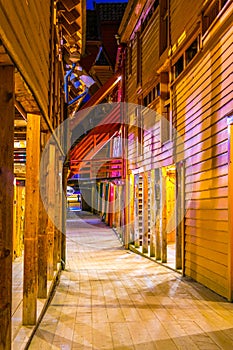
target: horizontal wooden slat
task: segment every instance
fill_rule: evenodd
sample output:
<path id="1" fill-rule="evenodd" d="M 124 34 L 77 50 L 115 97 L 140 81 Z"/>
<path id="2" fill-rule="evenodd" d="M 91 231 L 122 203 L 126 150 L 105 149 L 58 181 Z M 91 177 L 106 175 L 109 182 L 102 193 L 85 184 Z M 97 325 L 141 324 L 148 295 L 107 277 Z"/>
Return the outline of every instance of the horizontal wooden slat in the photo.
<path id="1" fill-rule="evenodd" d="M 207 227 L 204 231 L 202 228 L 186 226 L 185 230 L 186 234 L 187 237 L 192 236 L 198 238 L 199 238 L 213 242 L 213 246 L 214 245 L 218 242 L 221 242 L 227 244 L 228 242 L 228 232 L 224 231 L 215 231 L 207 229 Z"/>
<path id="2" fill-rule="evenodd" d="M 228 209 L 228 198 L 218 198 L 197 200 L 193 200 L 191 194 L 187 204 L 188 206 L 188 208 L 197 209 L 217 209 L 215 210 L 222 209 Z"/>

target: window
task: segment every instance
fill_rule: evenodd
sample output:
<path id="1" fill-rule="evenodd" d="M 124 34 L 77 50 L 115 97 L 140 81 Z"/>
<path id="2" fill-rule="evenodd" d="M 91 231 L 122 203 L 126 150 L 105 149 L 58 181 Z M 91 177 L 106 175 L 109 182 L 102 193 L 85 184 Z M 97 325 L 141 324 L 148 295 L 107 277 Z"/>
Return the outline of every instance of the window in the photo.
<path id="1" fill-rule="evenodd" d="M 215 20 L 217 17 L 219 13 L 229 0 L 212 0 L 203 12 L 202 15 L 202 34 L 203 36 Z"/>
<path id="2" fill-rule="evenodd" d="M 182 55 L 176 62 L 173 66 L 173 77 L 176 78 L 180 75 L 187 66 L 193 59 L 195 57 L 199 50 L 199 42 L 200 36 L 199 36 L 195 38 L 190 45 L 185 51 Z"/>
<path id="3" fill-rule="evenodd" d="M 159 96 L 160 96 L 160 83 L 157 84 L 157 85 L 153 87 L 153 88 L 143 99 L 143 104 L 145 107 L 149 105 L 151 103 Z"/>
<path id="4" fill-rule="evenodd" d="M 198 39 L 196 38 L 185 52 L 185 60 L 186 66 L 190 61 L 191 63 L 191 61 L 197 53 L 198 51 Z"/>
<path id="5" fill-rule="evenodd" d="M 184 62 L 183 55 L 182 55 L 175 64 L 174 67 L 174 72 L 175 78 L 178 77 L 183 70 L 184 68 Z"/>

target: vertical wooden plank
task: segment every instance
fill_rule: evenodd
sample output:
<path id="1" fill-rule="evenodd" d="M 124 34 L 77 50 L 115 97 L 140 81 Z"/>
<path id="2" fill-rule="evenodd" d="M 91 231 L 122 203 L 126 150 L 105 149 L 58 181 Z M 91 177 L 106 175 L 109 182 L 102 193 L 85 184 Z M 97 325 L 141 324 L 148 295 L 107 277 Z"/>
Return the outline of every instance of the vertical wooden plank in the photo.
<path id="1" fill-rule="evenodd" d="M 97 185 L 97 212 L 99 216 L 100 211 L 100 207 L 101 199 L 100 195 L 101 193 L 101 185 L 99 182 Z"/>
<path id="2" fill-rule="evenodd" d="M 113 184 L 113 190 L 112 188 L 113 193 L 112 194 L 113 204 L 112 211 L 113 209 L 112 218 L 112 227 L 116 227 L 116 212 L 117 208 L 116 197 L 116 186 L 117 185 Z"/>
<path id="3" fill-rule="evenodd" d="M 124 222 L 124 211 L 121 209 L 124 208 L 124 204 L 123 201 L 124 203 L 123 191 L 123 187 L 121 184 L 119 187 L 119 223 L 118 230 L 121 240 L 122 238 L 122 230 Z"/>
<path id="4" fill-rule="evenodd" d="M 125 185 L 125 197 L 124 201 L 125 213 L 124 232 L 124 245 L 127 250 L 129 248 L 130 232 L 130 178 L 129 174 L 126 174 Z"/>
<path id="5" fill-rule="evenodd" d="M 161 242 L 161 224 L 160 226 L 161 221 L 160 217 L 161 207 L 161 187 L 160 183 L 161 175 L 161 170 L 159 169 L 155 169 L 155 227 L 156 247 L 156 260 L 161 260 L 161 251 L 162 247 Z"/>
<path id="6" fill-rule="evenodd" d="M 58 210 L 58 262 L 61 262 L 61 256 L 62 238 L 62 220 L 63 212 L 62 214 L 63 209 L 62 198 L 63 191 L 62 184 L 62 176 L 63 160 L 59 159 L 59 172 L 58 187 L 59 185 L 58 192 L 58 199 L 59 203 Z M 66 212 L 66 207 L 64 209 Z"/>
<path id="7" fill-rule="evenodd" d="M 67 210 L 66 212 L 67 204 L 66 193 L 67 185 L 68 167 L 65 167 L 64 165 L 62 172 L 62 225 L 61 244 L 61 259 L 62 269 L 65 269 L 66 257 L 66 216 Z"/>
<path id="8" fill-rule="evenodd" d="M 183 163 L 179 163 L 178 165 L 177 163 L 176 174 L 176 226 L 176 243 L 175 241 L 176 247 L 176 269 L 182 269 L 183 263 L 183 256 L 184 252 L 183 251 L 184 229 L 184 172 Z"/>
<path id="9" fill-rule="evenodd" d="M 119 185 L 117 185 L 115 190 L 116 192 L 116 206 L 115 221 L 115 225 L 117 229 L 118 230 L 120 226 L 120 198 Z"/>
<path id="10" fill-rule="evenodd" d="M 54 212 L 54 240 L 53 259 L 53 270 L 55 271 L 57 270 L 58 258 L 58 246 L 59 234 L 57 225 L 58 221 L 59 214 L 58 205 L 55 204 L 55 203 L 59 203 L 59 175 L 58 150 L 55 150 L 54 169 L 54 207 L 56 206 L 56 210 Z"/>
<path id="11" fill-rule="evenodd" d="M 47 268 L 48 246 L 47 228 L 48 224 L 48 215 L 43 202 L 40 195 L 39 198 L 40 198 L 39 203 L 39 216 L 38 239 L 38 298 L 47 298 Z M 43 193 L 47 193 L 46 191 L 47 181 L 46 177 L 48 162 L 48 150 L 44 149 L 46 142 L 47 137 L 44 133 L 41 136 L 41 152 L 46 152 L 46 154 L 43 158 L 43 162 L 40 166 L 45 178 L 41 179 L 40 187 Z M 48 197 L 43 199 L 47 202 Z"/>
<path id="12" fill-rule="evenodd" d="M 24 271 L 23 294 L 23 325 L 33 325 L 36 323 L 37 313 L 37 302 L 38 280 L 38 223 L 39 201 L 39 176 L 40 154 L 40 116 L 31 114 L 28 114 L 27 119 L 27 147 L 26 170 L 25 220 L 24 251 Z"/>
<path id="13" fill-rule="evenodd" d="M 91 191 L 91 212 L 94 214 L 96 210 L 96 184 L 92 184 Z"/>
<path id="14" fill-rule="evenodd" d="M 155 193 L 155 169 L 151 170 L 151 181 L 150 200 L 150 257 L 155 257 L 155 231 L 156 213 L 156 212 Z"/>
<path id="15" fill-rule="evenodd" d="M 130 177 L 130 209 L 129 207 L 130 213 L 129 212 L 130 219 L 129 217 L 130 223 L 130 231 L 129 236 L 130 234 L 129 241 L 130 239 L 129 243 L 132 244 L 134 240 L 133 236 L 134 234 L 134 176 L 131 172 Z"/>
<path id="16" fill-rule="evenodd" d="M 17 257 L 18 241 L 18 235 L 19 229 L 18 231 L 19 224 L 19 220 L 17 214 L 18 214 L 17 209 L 17 191 L 15 178 L 14 183 L 14 190 L 13 207 L 13 246 L 12 250 L 13 254 L 12 256 L 13 260 Z"/>
<path id="17" fill-rule="evenodd" d="M 148 173 L 146 172 L 144 173 L 143 174 L 143 208 L 144 218 L 143 216 L 144 222 L 143 228 L 142 245 L 142 253 L 146 254 L 147 252 L 148 254 Z"/>
<path id="18" fill-rule="evenodd" d="M 109 220 L 110 214 L 109 216 L 110 200 L 110 187 L 111 185 L 109 181 L 107 184 L 106 182 L 106 194 L 105 201 L 106 199 L 105 212 L 105 221 L 109 226 Z"/>
<path id="19" fill-rule="evenodd" d="M 109 200 L 108 219 L 108 223 L 111 228 L 113 224 L 113 199 L 114 191 L 114 187 L 112 183 L 109 183 Z"/>
<path id="20" fill-rule="evenodd" d="M 140 245 L 139 236 L 139 175 L 135 175 L 134 188 L 134 245 L 137 249 Z"/>
<path id="21" fill-rule="evenodd" d="M 48 242 L 48 279 L 51 280 L 54 276 L 54 235 L 55 229 L 54 224 L 52 219 L 54 216 L 54 210 L 55 188 L 55 145 L 51 144 L 49 146 L 49 153 L 48 174 L 48 217 L 49 215 L 48 222 L 47 230 Z"/>
<path id="22" fill-rule="evenodd" d="M 167 233 L 166 229 L 167 223 L 167 216 L 166 197 L 166 168 L 164 167 L 162 168 L 161 187 L 161 221 L 162 241 L 162 255 L 161 259 L 163 263 L 166 263 L 167 261 Z"/>
<path id="23" fill-rule="evenodd" d="M 106 191 L 106 187 L 105 183 L 101 183 L 102 187 L 102 193 L 101 200 L 102 198 L 101 203 L 101 216 L 102 220 L 104 218 L 105 206 L 105 201 Z"/>
<path id="24" fill-rule="evenodd" d="M 228 164 L 229 168 L 228 175 L 229 197 L 228 195 L 229 211 L 229 216 L 228 214 L 229 222 L 229 234 L 228 255 L 228 266 L 229 264 L 228 271 L 228 300 L 231 301 L 233 300 L 233 185 L 232 181 L 233 177 L 233 115 L 228 121 L 228 129 L 229 133 L 228 138 Z"/>
<path id="25" fill-rule="evenodd" d="M 0 66 L 0 113 L 1 117 L 0 140 L 1 157 L 0 158 L 0 241 L 0 254 L 1 262 L 0 285 L 0 349 L 9 350 L 11 349 L 11 313 L 12 291 L 12 266 L 13 214 L 13 169 L 14 125 L 14 66 Z"/>

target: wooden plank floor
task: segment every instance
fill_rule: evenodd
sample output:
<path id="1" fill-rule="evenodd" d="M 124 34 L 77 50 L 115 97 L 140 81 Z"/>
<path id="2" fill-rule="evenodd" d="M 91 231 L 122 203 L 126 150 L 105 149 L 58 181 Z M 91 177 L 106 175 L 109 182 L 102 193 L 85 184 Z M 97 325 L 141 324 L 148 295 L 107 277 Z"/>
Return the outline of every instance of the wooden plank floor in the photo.
<path id="1" fill-rule="evenodd" d="M 112 349 L 123 350 L 128 349 L 145 350 L 196 349 L 209 350 L 222 349 L 227 350 L 233 349 L 233 305 L 211 291 L 197 283 L 183 279 L 181 275 L 141 256 L 123 249 L 114 232 L 96 217 L 84 212 L 80 212 L 68 220 L 67 241 L 67 263 L 66 270 L 62 273 L 60 282 L 53 299 L 30 345 L 29 349 L 45 350 L 50 349 L 83 349 L 87 350 Z"/>

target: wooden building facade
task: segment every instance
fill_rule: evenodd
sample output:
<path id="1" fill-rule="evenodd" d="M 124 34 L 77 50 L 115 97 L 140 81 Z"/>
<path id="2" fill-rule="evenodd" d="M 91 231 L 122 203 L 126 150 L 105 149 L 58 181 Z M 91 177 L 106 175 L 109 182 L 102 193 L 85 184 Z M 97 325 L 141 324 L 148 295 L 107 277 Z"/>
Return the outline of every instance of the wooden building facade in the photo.
<path id="1" fill-rule="evenodd" d="M 174 0 L 129 1 L 119 29 L 120 42 L 126 45 L 125 78 L 125 101 L 129 106 L 125 118 L 128 139 L 126 184 L 124 188 L 125 198 L 124 238 L 131 248 L 196 280 L 229 300 L 233 299 L 233 258 L 232 243 L 233 237 L 232 214 L 232 126 L 233 104 L 233 81 L 232 77 L 233 43 L 233 0 L 200 0 L 196 1 Z"/>
<path id="2" fill-rule="evenodd" d="M 62 170 L 66 147 L 61 136 L 53 132 L 67 118 L 67 111 L 64 90 L 64 78 L 71 54 L 81 55 L 84 49 L 83 38 L 83 30 L 85 33 L 85 13 L 82 2 L 76 0 L 70 1 L 9 1 L 0 1 L 0 108 L 1 112 L 0 147 L 0 252 L 1 265 L 0 278 L 0 349 L 10 350 L 13 338 L 11 319 L 13 313 L 12 304 L 12 269 L 13 261 L 23 255 L 23 292 L 19 304 L 23 301 L 21 325 L 35 325 L 38 317 L 37 298 L 47 299 L 49 295 L 49 287 L 60 269 L 65 257 L 65 239 L 64 239 L 66 203 L 60 190 L 54 187 L 56 183 L 62 186 L 59 170 Z M 40 188 L 46 187 L 49 206 L 54 207 L 53 200 L 63 202 L 57 215 L 58 226 L 50 220 L 40 195 Z M 53 135 L 53 142 L 46 153 L 46 162 L 41 165 L 41 156 L 51 135 Z M 40 170 L 44 173 L 43 182 L 40 181 Z"/>

